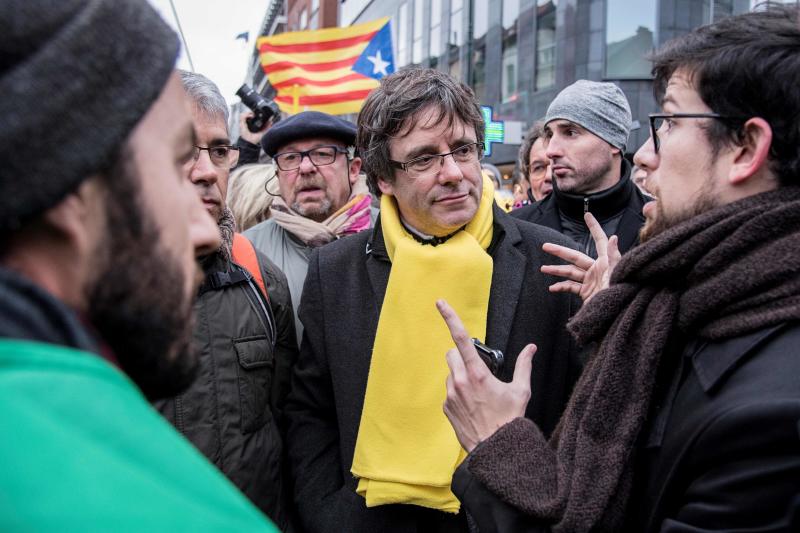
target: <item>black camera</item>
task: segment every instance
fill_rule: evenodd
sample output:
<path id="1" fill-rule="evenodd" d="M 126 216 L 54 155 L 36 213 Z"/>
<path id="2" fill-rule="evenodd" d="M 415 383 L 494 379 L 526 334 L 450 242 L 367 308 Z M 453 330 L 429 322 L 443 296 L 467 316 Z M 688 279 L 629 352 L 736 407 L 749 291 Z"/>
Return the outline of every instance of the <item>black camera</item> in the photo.
<path id="1" fill-rule="evenodd" d="M 274 122 L 280 119 L 280 111 L 277 105 L 273 101 L 268 101 L 261 95 L 246 84 L 240 87 L 236 93 L 240 98 L 243 104 L 253 111 L 254 116 L 246 119 L 247 126 L 250 132 L 256 133 L 263 130 L 270 118 L 274 116 Z"/>
<path id="2" fill-rule="evenodd" d="M 500 350 L 490 348 L 481 342 L 476 338 L 472 338 L 472 342 L 475 347 L 478 354 L 487 366 L 493 375 L 498 376 L 503 368 L 505 360 L 503 352 Z"/>

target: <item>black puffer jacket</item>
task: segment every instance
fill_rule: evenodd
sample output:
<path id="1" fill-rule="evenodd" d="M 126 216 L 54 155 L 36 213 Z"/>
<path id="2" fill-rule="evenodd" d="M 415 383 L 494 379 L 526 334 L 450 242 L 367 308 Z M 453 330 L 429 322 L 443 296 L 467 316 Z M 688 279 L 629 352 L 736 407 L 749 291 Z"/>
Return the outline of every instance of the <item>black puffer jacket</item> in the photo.
<path id="1" fill-rule="evenodd" d="M 265 315 L 254 281 L 235 281 L 242 269 L 227 259 L 225 255 L 218 253 L 202 262 L 207 277 L 195 306 L 194 345 L 200 355 L 200 368 L 195 382 L 185 393 L 156 405 L 163 415 L 227 476 L 247 496 L 283 530 L 289 529 L 290 491 L 284 482 L 281 421 L 283 401 L 288 392 L 291 372 L 297 353 L 294 319 L 288 285 L 284 274 L 261 254 L 258 258 L 269 296 L 269 316 Z"/>
<path id="2" fill-rule="evenodd" d="M 558 190 L 556 180 L 553 180 L 553 193 L 535 204 L 521 208 L 511 212 L 514 217 L 551 228 L 565 235 L 578 243 L 580 251 L 594 258 L 598 257 L 595 245 L 583 218 L 585 212 L 591 212 L 601 225 L 607 236 L 617 235 L 620 252 L 624 253 L 639 242 L 638 234 L 645 221 L 642 211 L 644 204 L 651 199 L 640 191 L 630 178 L 631 165 L 623 158 L 620 181 L 608 189 L 587 195 L 571 194 Z"/>

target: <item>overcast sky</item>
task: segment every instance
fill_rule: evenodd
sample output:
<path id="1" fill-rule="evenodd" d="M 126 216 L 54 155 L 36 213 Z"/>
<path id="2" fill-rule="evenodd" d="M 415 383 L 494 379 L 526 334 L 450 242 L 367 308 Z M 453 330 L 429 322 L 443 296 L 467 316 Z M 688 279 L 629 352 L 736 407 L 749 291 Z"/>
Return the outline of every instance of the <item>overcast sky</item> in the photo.
<path id="1" fill-rule="evenodd" d="M 174 4 L 196 72 L 203 74 L 216 83 L 229 104 L 240 101 L 234 94 L 244 81 L 251 52 L 254 46 L 258 31 L 270 0 L 173 0 Z M 177 30 L 177 26 L 169 0 L 148 0 L 171 26 Z M 177 68 L 191 70 L 186 52 L 182 49 Z M 235 39 L 236 35 L 248 31 L 250 35 L 250 41 L 245 45 L 243 41 Z"/>

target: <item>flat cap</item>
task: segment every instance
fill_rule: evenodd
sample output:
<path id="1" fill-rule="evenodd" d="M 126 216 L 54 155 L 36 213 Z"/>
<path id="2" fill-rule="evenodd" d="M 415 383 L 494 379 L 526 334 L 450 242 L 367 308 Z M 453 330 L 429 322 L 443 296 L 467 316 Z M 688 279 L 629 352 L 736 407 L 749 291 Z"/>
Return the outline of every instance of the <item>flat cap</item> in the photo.
<path id="1" fill-rule="evenodd" d="M 178 37 L 145 0 L 5 0 L 0 15 L 0 125 L 0 229 L 14 229 L 55 205 L 87 178 L 110 165 L 122 144 L 162 91 L 174 67 L 179 48 Z"/>
<path id="2" fill-rule="evenodd" d="M 306 111 L 292 116 L 271 127 L 262 138 L 261 144 L 266 154 L 272 157 L 285 145 L 296 140 L 319 137 L 331 138 L 342 142 L 347 146 L 355 145 L 356 129 L 355 125 L 339 118 L 325 113 L 314 111 Z"/>

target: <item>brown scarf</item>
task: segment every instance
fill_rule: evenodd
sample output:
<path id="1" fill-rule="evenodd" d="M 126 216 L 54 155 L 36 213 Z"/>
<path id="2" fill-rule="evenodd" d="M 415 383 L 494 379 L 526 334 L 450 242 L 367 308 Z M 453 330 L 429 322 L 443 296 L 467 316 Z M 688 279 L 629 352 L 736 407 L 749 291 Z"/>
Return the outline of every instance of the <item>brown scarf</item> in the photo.
<path id="1" fill-rule="evenodd" d="M 634 448 L 649 408 L 661 354 L 673 353 L 676 339 L 698 337 L 714 340 L 732 338 L 787 321 L 800 320 L 800 187 L 785 187 L 716 208 L 670 229 L 626 254 L 612 275 L 611 287 L 591 300 L 568 325 L 579 344 L 599 343 L 599 348 L 587 364 L 555 433 L 548 442 L 531 420 L 517 419 L 502 428 L 469 456 L 469 470 L 490 489 L 511 504 L 560 532 L 617 531 L 622 527 L 633 475 Z"/>

